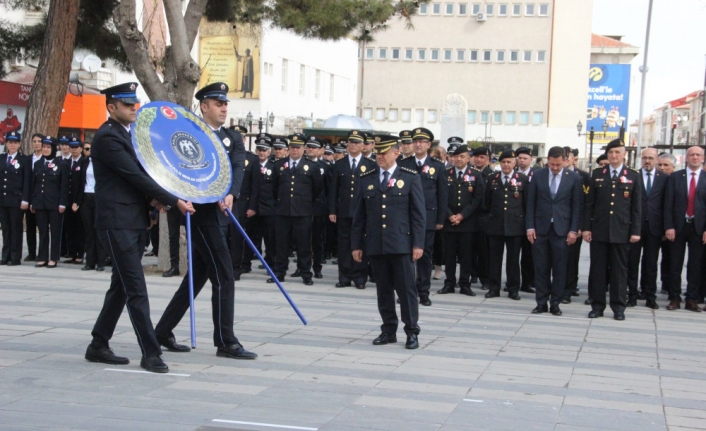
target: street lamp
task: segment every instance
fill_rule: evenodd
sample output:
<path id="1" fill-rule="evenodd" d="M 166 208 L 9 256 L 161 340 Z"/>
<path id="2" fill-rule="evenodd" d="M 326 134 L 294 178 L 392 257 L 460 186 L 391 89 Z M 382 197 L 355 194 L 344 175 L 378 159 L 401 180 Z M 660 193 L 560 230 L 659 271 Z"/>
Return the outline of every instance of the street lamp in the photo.
<path id="1" fill-rule="evenodd" d="M 250 136 L 249 137 L 249 148 L 253 147 L 252 146 L 252 124 L 253 116 L 250 110 L 246 116 L 246 124 L 247 124 Z"/>
<path id="2" fill-rule="evenodd" d="M 670 154 L 673 154 L 674 140 L 674 136 L 676 132 L 677 123 L 673 123 L 671 128 L 670 145 Z"/>
<path id="3" fill-rule="evenodd" d="M 589 158 L 589 172 L 592 172 L 593 156 L 593 145 L 595 134 L 594 128 L 592 126 L 588 132 L 581 134 L 583 126 L 580 120 L 576 126 L 578 133 L 578 137 L 584 136 L 588 136 L 590 141 Z M 604 121 L 602 128 L 604 139 L 608 128 L 608 124 Z M 622 124 L 621 129 L 622 131 Z"/>
<path id="4" fill-rule="evenodd" d="M 266 131 L 267 132 L 269 133 L 269 127 L 273 127 L 274 126 L 275 116 L 273 112 L 270 112 L 267 118 Z"/>

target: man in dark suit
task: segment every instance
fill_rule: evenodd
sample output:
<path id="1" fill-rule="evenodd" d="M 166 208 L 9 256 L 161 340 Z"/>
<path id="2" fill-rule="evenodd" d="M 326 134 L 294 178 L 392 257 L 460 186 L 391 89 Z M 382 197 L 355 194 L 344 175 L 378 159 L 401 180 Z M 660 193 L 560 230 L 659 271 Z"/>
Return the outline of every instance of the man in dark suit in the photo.
<path id="1" fill-rule="evenodd" d="M 506 266 L 508 297 L 514 300 L 520 300 L 519 292 L 521 283 L 520 274 L 520 253 L 522 236 L 526 237 L 525 212 L 529 182 L 526 176 L 514 171 L 515 163 L 515 154 L 513 150 L 509 149 L 502 152 L 499 158 L 501 171 L 490 175 L 487 180 L 485 196 L 485 205 L 489 212 L 487 231 L 489 236 L 490 266 L 489 270 L 490 286 L 485 298 L 500 297 L 504 248 L 507 248 L 506 261 Z"/>
<path id="2" fill-rule="evenodd" d="M 395 292 L 400 300 L 401 316 L 407 338 L 405 348 L 414 349 L 419 347 L 418 305 L 413 263 L 424 255 L 426 212 L 421 180 L 415 170 L 400 166 L 395 162 L 399 154 L 397 137 L 389 135 L 375 136 L 378 168 L 369 170 L 360 176 L 360 192 L 356 199 L 351 241 L 352 256 L 356 262 L 363 262 L 363 252 L 369 257 L 376 279 L 378 309 L 382 319 L 381 334 L 373 342 L 374 346 L 397 342 L 396 334 L 398 323 L 395 302 Z"/>
<path id="3" fill-rule="evenodd" d="M 431 143 L 434 139 L 432 132 L 424 128 L 416 128 L 413 132 L 414 157 L 407 158 L 400 162 L 400 166 L 417 171 L 422 183 L 426 208 L 426 232 L 424 250 L 424 255 L 416 262 L 417 270 L 417 278 L 416 282 L 420 304 L 430 307 L 431 303 L 429 298 L 432 270 L 433 270 L 432 259 L 434 240 L 436 232 L 442 229 L 446 218 L 446 211 L 448 200 L 448 188 L 445 173 L 446 169 L 443 162 L 433 158 L 428 154 Z"/>
<path id="4" fill-rule="evenodd" d="M 81 174 L 81 166 L 83 159 L 82 150 L 83 144 L 77 137 L 71 137 L 69 141 L 70 158 L 66 160 L 70 170 L 69 181 L 69 189 L 70 205 L 65 214 L 64 226 L 67 245 L 68 259 L 62 263 L 70 263 L 83 264 L 83 258 L 85 246 L 85 240 L 83 226 L 80 216 L 77 210 L 73 210 L 74 198 Z"/>
<path id="5" fill-rule="evenodd" d="M 312 267 L 315 278 L 319 279 L 323 278 L 322 270 L 324 259 L 324 244 L 326 235 L 326 222 L 328 218 L 327 189 L 328 182 L 330 177 L 329 172 L 329 165 L 321 156 L 323 141 L 315 136 L 309 136 L 305 146 L 306 158 L 315 164 L 316 168 L 319 170 L 322 181 L 322 189 L 319 195 L 316 196 L 312 210 L 311 246 L 312 250 Z"/>
<path id="6" fill-rule="evenodd" d="M 663 205 L 668 176 L 656 169 L 658 151 L 652 147 L 642 150 L 642 168 L 639 172 L 639 186 L 643 192 L 641 200 L 642 225 L 640 241 L 631 244 L 628 259 L 628 298 L 627 307 L 633 307 L 637 305 L 638 293 L 638 273 L 642 272 L 639 281 L 643 296 L 647 299 L 646 306 L 653 309 L 659 309 L 656 299 L 657 285 L 656 286 L 658 256 L 664 229 L 663 215 L 664 211 Z M 639 271 L 641 254 L 642 258 L 641 271 Z"/>
<path id="7" fill-rule="evenodd" d="M 688 246 L 689 257 L 687 264 L 687 284 L 685 310 L 700 312 L 701 310 L 697 304 L 701 272 L 701 265 L 703 253 L 703 245 L 706 241 L 706 174 L 702 178 L 703 171 L 704 153 L 703 149 L 697 146 L 692 146 L 687 151 L 686 158 L 687 168 L 673 173 L 669 179 L 664 205 L 664 225 L 666 237 L 671 243 L 670 288 L 668 310 L 675 310 L 680 308 L 681 300 L 681 276 L 683 267 L 685 250 Z"/>
<path id="8" fill-rule="evenodd" d="M 521 257 L 521 291 L 534 294 L 536 291 L 534 287 L 534 267 L 532 255 L 532 245 L 524 234 L 522 238 Z M 524 175 L 528 178 L 528 183 L 532 181 L 535 169 L 532 166 L 532 149 L 528 147 L 521 147 L 515 150 L 516 160 L 516 171 Z M 530 190 L 528 185 L 527 190 Z"/>
<path id="9" fill-rule="evenodd" d="M 12 266 L 21 264 L 23 237 L 23 212 L 29 208 L 32 167 L 30 158 L 19 153 L 21 135 L 14 131 L 6 134 L 5 139 L 5 153 L 0 154 L 0 183 L 2 187 L 2 193 L 0 197 L 0 225 L 2 229 L 3 241 L 0 265 Z"/>
<path id="10" fill-rule="evenodd" d="M 566 285 L 564 291 L 564 297 L 561 304 L 566 304 L 571 303 L 571 296 L 579 296 L 578 286 L 579 270 L 579 263 L 583 236 L 579 235 L 575 243 L 569 246 L 569 250 Z M 578 149 L 573 149 L 569 146 L 564 147 L 565 155 L 565 167 L 568 171 L 577 173 L 581 177 L 583 188 L 585 202 L 586 191 L 588 190 L 590 181 L 590 174 L 575 167 L 578 154 Z"/>
<path id="11" fill-rule="evenodd" d="M 257 155 L 247 151 L 245 155 L 243 180 L 239 191 L 240 195 L 235 203 L 236 210 L 234 214 L 243 228 L 252 233 L 252 228 L 249 223 L 257 213 L 259 205 L 259 192 L 260 178 L 259 159 Z M 232 263 L 234 274 L 234 280 L 239 281 L 242 274 L 251 272 L 252 266 L 253 253 L 251 249 L 235 226 L 229 224 L 230 236 L 230 248 L 232 256 Z M 270 135 L 264 134 L 260 134 L 266 136 L 258 136 L 258 140 L 264 138 L 268 139 Z"/>
<path id="12" fill-rule="evenodd" d="M 606 148 L 609 165 L 603 168 L 598 168 L 593 171 L 586 202 L 583 220 L 583 239 L 591 244 L 590 250 L 591 260 L 589 294 L 592 300 L 589 318 L 602 317 L 606 306 L 606 284 L 610 282 L 610 306 L 614 313 L 614 320 L 624 320 L 627 300 L 627 267 L 630 244 L 640 240 L 642 216 L 641 205 L 642 190 L 639 184 L 639 174 L 624 165 L 626 151 L 623 143 L 619 138 L 610 142 Z M 610 280 L 605 280 L 608 273 Z"/>
<path id="13" fill-rule="evenodd" d="M 376 163 L 362 155 L 362 149 L 365 136 L 359 131 L 353 130 L 348 134 L 347 141 L 348 155 L 336 162 L 332 171 L 328 200 L 329 220 L 335 223 L 337 227 L 338 266 L 338 281 L 335 287 L 340 288 L 349 287 L 352 283 L 359 289 L 363 289 L 368 278 L 367 263 L 354 261 L 351 254 L 351 232 L 356 198 L 359 193 L 359 176 L 375 169 Z"/>
<path id="14" fill-rule="evenodd" d="M 531 312 L 537 314 L 549 311 L 554 315 L 560 316 L 562 312 L 559 305 L 563 297 L 566 280 L 568 249 L 577 239 L 583 202 L 583 193 L 581 179 L 576 173 L 570 172 L 564 168 L 564 149 L 560 147 L 549 148 L 547 159 L 547 167 L 536 171 L 530 184 L 526 212 L 527 239 L 534 245 L 532 249 L 535 272 L 535 284 L 537 307 Z M 546 306 L 549 300 L 550 307 Z"/>
<path id="15" fill-rule="evenodd" d="M 106 95 L 106 103 L 110 118 L 100 128 L 94 138 L 93 160 L 96 183 L 96 213 L 95 224 L 100 241 L 113 259 L 113 269 L 110 287 L 105 297 L 104 304 L 92 331 L 93 339 L 86 351 L 85 358 L 90 361 L 112 364 L 129 364 L 129 359 L 115 355 L 108 345 L 123 309 L 126 305 L 142 354 L 141 366 L 150 372 L 167 373 L 168 368 L 161 358 L 161 350 L 152 325 L 144 273 L 141 262 L 149 221 L 149 195 L 153 204 L 178 206 L 182 212 L 193 211 L 191 204 L 178 199 L 163 189 L 143 171 L 139 163 L 132 145 L 129 126 L 136 121 L 137 83 L 127 83 L 105 89 L 101 93 Z"/>
<path id="16" fill-rule="evenodd" d="M 276 161 L 273 170 L 274 174 L 273 192 L 276 202 L 275 212 L 276 216 L 277 256 L 273 270 L 279 281 L 284 281 L 288 269 L 290 246 L 293 244 L 297 251 L 297 269 L 305 285 L 313 285 L 312 274 L 312 250 L 311 245 L 312 211 L 316 198 L 323 190 L 323 180 L 320 169 L 316 163 L 310 161 L 303 157 L 303 147 L 306 142 L 306 135 L 296 134 L 290 137 L 289 148 L 289 157 Z M 273 284 L 274 280 L 271 278 L 266 281 Z"/>
<path id="17" fill-rule="evenodd" d="M 483 205 L 476 214 L 478 230 L 473 233 L 473 249 L 479 252 L 474 254 L 472 260 L 472 283 L 480 281 L 482 290 L 489 290 L 489 280 L 488 276 L 489 264 L 488 258 L 489 254 L 489 239 L 487 234 L 486 225 L 489 214 Z M 482 146 L 477 148 L 473 149 L 473 166 L 482 173 L 483 180 L 487 182 L 487 178 L 494 172 L 490 165 L 490 150 L 486 147 Z"/>

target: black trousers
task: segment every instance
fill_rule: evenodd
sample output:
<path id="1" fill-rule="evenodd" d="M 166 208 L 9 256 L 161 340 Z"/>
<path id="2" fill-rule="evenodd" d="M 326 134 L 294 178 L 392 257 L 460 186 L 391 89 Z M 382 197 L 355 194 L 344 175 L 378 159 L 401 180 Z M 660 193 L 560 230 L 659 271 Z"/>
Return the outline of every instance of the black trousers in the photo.
<path id="1" fill-rule="evenodd" d="M 432 254 L 434 245 L 434 241 L 436 230 L 426 230 L 425 235 L 424 252 L 422 257 L 416 261 L 416 284 L 419 297 L 428 297 L 429 295 L 431 283 L 431 277 L 433 269 L 432 260 Z"/>
<path id="2" fill-rule="evenodd" d="M 37 261 L 42 262 L 49 262 L 47 261 L 59 262 L 60 256 L 63 216 L 58 210 L 35 210 L 40 239 L 39 240 L 39 252 L 37 256 Z"/>
<path id="3" fill-rule="evenodd" d="M 267 263 L 272 268 L 276 259 L 276 247 L 275 216 L 262 216 L 256 215 L 251 218 L 249 223 L 252 232 L 251 239 Z M 261 246 L 264 242 L 264 248 Z"/>
<path id="4" fill-rule="evenodd" d="M 696 233 L 693 223 L 687 223 L 671 244 L 670 286 L 669 301 L 681 301 L 681 285 L 682 279 L 681 277 L 687 246 L 689 255 L 687 263 L 687 288 L 685 298 L 687 300 L 697 300 L 699 296 L 702 258 L 703 256 L 703 246 L 702 237 Z"/>
<path id="5" fill-rule="evenodd" d="M 648 300 L 656 300 L 657 284 L 657 264 L 661 242 L 661 235 L 655 236 L 650 233 L 649 226 L 649 220 L 643 221 L 641 233 L 641 240 L 635 243 L 631 243 L 628 258 L 628 266 L 627 281 L 629 298 L 632 300 L 636 299 L 638 294 L 638 274 L 640 274 L 639 281 L 639 286 Z M 642 263 L 640 266 L 640 259 L 642 256 Z"/>
<path id="6" fill-rule="evenodd" d="M 534 267 L 532 251 L 532 245 L 529 241 L 526 236 L 522 236 L 521 259 L 521 288 L 533 287 L 535 286 L 534 277 Z"/>
<path id="7" fill-rule="evenodd" d="M 603 311 L 606 307 L 606 299 L 607 283 L 610 282 L 610 308 L 616 313 L 625 311 L 627 299 L 627 266 L 630 243 L 618 244 L 596 241 L 591 242 L 591 262 L 589 291 L 592 302 L 592 309 L 596 311 Z M 605 279 L 608 271 L 609 280 Z M 607 269 L 610 262 L 609 271 Z"/>
<path id="8" fill-rule="evenodd" d="M 352 218 L 337 218 L 338 248 L 338 260 L 339 282 L 344 283 L 352 282 L 356 284 L 366 284 L 368 277 L 367 256 L 364 256 L 362 262 L 357 262 L 352 258 L 351 249 L 351 238 Z"/>
<path id="9" fill-rule="evenodd" d="M 489 271 L 490 291 L 499 292 L 501 288 L 502 272 L 503 255 L 505 248 L 507 249 L 506 260 L 506 267 L 507 287 L 510 294 L 519 292 L 520 286 L 520 255 L 522 236 L 507 236 L 489 235 L 489 241 L 490 257 L 489 261 L 490 265 Z"/>
<path id="10" fill-rule="evenodd" d="M 331 222 L 327 216 L 326 221 L 326 228 L 325 251 L 325 258 L 327 259 L 332 257 L 337 256 L 337 227 L 336 223 Z"/>
<path id="11" fill-rule="evenodd" d="M 75 212 L 70 208 L 66 208 L 64 215 L 64 226 L 66 230 L 65 237 L 66 237 L 68 257 L 70 258 L 83 259 L 85 248 L 85 238 L 82 219 L 79 212 Z"/>
<path id="12" fill-rule="evenodd" d="M 179 268 L 180 246 L 180 231 L 181 227 L 180 224 L 182 215 L 178 208 L 172 208 L 166 213 L 167 217 L 169 247 L 169 252 L 170 268 Z M 158 241 L 157 246 L 158 248 Z"/>
<path id="13" fill-rule="evenodd" d="M 458 259 L 460 270 L 458 281 L 459 287 L 470 287 L 471 268 L 473 255 L 475 255 L 472 242 L 473 232 L 455 232 L 443 231 L 443 238 L 445 266 L 445 277 L 444 286 L 449 286 L 453 287 L 457 284 L 456 271 L 456 265 Z"/>
<path id="14" fill-rule="evenodd" d="M 232 266 L 234 273 L 239 275 L 243 272 L 251 270 L 251 264 L 253 254 L 249 246 L 240 232 L 234 224 L 229 224 L 230 250 L 232 261 Z M 247 234 L 251 229 L 249 226 L 249 219 L 247 216 L 247 208 L 248 200 L 237 203 L 236 216 L 238 221 Z"/>
<path id="15" fill-rule="evenodd" d="M 432 262 L 434 266 L 440 266 L 444 264 L 444 257 L 443 255 L 444 251 L 444 247 L 443 243 L 444 239 L 444 235 L 440 231 L 435 235 L 432 254 Z"/>
<path id="16" fill-rule="evenodd" d="M 485 223 L 479 224 L 480 230 L 473 233 L 473 249 L 479 252 L 473 255 L 472 277 L 477 277 L 482 284 L 487 284 L 489 280 L 488 279 L 489 264 L 488 260 L 489 256 L 489 244 L 488 237 L 484 230 Z"/>
<path id="17" fill-rule="evenodd" d="M 37 254 L 37 229 L 36 214 L 32 213 L 29 209 L 24 212 L 25 216 L 26 232 L 26 239 L 28 251 L 28 257 L 32 258 L 36 258 Z"/>
<path id="18" fill-rule="evenodd" d="M 376 284 L 378 308 L 382 320 L 381 331 L 388 334 L 396 334 L 399 322 L 396 309 L 395 291 L 400 301 L 401 318 L 404 323 L 404 330 L 406 334 L 419 334 L 420 330 L 418 323 L 418 308 L 417 291 L 415 286 L 414 265 L 410 254 L 396 254 L 394 255 L 378 255 L 370 257 L 370 261 L 376 276 Z"/>
<path id="19" fill-rule="evenodd" d="M 328 216 L 313 216 L 311 245 L 312 249 L 313 269 L 316 272 L 321 272 L 324 259 L 324 250 L 326 234 L 326 221 L 328 220 Z"/>
<path id="20" fill-rule="evenodd" d="M 115 328 L 125 306 L 127 306 L 128 314 L 136 334 L 138 343 L 142 352 L 143 356 L 157 356 L 162 354 L 161 349 L 157 341 L 150 316 L 150 310 L 146 284 L 141 260 L 143 256 L 147 233 L 147 229 L 123 230 L 110 230 L 100 229 L 97 233 L 99 239 L 103 246 L 109 253 L 113 260 L 111 283 L 104 300 L 104 304 L 92 331 L 93 340 L 91 344 L 95 347 L 109 347 L 109 341 L 113 335 Z"/>
<path id="21" fill-rule="evenodd" d="M 566 272 L 568 264 L 568 246 L 566 242 L 566 236 L 561 236 L 557 235 L 552 227 L 547 235 L 537 235 L 532 248 L 535 277 L 536 301 L 538 305 L 545 305 L 548 301 L 552 305 L 559 305 L 563 297 L 566 284 Z"/>
<path id="22" fill-rule="evenodd" d="M 564 294 L 567 298 L 571 296 L 571 293 L 578 290 L 579 266 L 580 255 L 582 243 L 582 238 L 578 237 L 575 243 L 569 246 L 568 255 L 566 283 Z"/>
<path id="23" fill-rule="evenodd" d="M 79 211 L 84 229 L 85 243 L 85 264 L 89 267 L 104 266 L 106 258 L 106 253 L 101 243 L 97 240 L 96 229 L 94 228 L 95 218 L 95 194 L 85 194 L 83 203 L 79 209 Z"/>
<path id="24" fill-rule="evenodd" d="M 276 216 L 275 223 L 276 227 L 277 247 L 277 256 L 274 271 L 278 279 L 284 279 L 288 269 L 289 257 L 289 252 L 291 245 L 297 252 L 297 267 L 300 271 L 302 279 L 312 278 L 311 265 L 312 252 L 311 243 L 312 216 L 299 216 L 295 217 L 287 216 Z"/>
<path id="25" fill-rule="evenodd" d="M 660 271 L 661 289 L 667 291 L 665 292 L 670 292 L 671 288 L 670 287 L 671 283 L 670 279 L 671 269 L 671 246 L 672 242 L 667 240 L 662 241 L 660 246 L 661 254 L 660 267 Z"/>
<path id="26" fill-rule="evenodd" d="M 193 225 L 192 230 L 192 260 L 194 298 L 196 298 L 209 279 L 212 285 L 212 319 L 214 326 L 213 340 L 215 346 L 220 347 L 239 342 L 233 331 L 234 311 L 234 282 L 232 264 L 226 238 L 226 227 Z M 174 337 L 173 331 L 182 319 L 189 308 L 189 276 L 188 271 L 164 312 L 155 329 L 157 336 L 165 338 Z"/>
<path id="27" fill-rule="evenodd" d="M 3 243 L 2 248 L 1 260 L 16 263 L 20 263 L 21 259 L 23 240 L 23 210 L 18 207 L 0 207 L 0 225 L 2 228 Z"/>

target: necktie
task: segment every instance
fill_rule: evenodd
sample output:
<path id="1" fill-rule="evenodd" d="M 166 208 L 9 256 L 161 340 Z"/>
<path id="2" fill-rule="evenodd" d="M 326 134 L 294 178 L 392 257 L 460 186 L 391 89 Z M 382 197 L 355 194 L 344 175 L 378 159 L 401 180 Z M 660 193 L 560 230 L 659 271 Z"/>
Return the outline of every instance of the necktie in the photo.
<path id="1" fill-rule="evenodd" d="M 552 198 L 554 198 L 556 194 L 557 188 L 556 180 L 557 176 L 556 174 L 552 174 L 552 178 L 550 186 L 550 190 L 551 192 Z"/>
<path id="2" fill-rule="evenodd" d="M 646 174 L 648 178 L 647 179 L 646 190 L 646 194 L 649 196 L 651 190 L 652 184 L 651 176 L 651 172 L 647 172 Z"/>
<path id="3" fill-rule="evenodd" d="M 612 180 L 617 180 L 618 178 L 617 170 L 613 170 L 613 173 Z"/>
<path id="4" fill-rule="evenodd" d="M 390 175 L 388 171 L 384 171 L 383 173 L 382 190 L 385 191 L 387 190 L 389 181 L 389 175 Z"/>
<path id="5" fill-rule="evenodd" d="M 352 161 L 352 165 L 351 170 L 354 171 L 355 171 L 356 167 L 356 159 L 353 159 Z"/>
<path id="6" fill-rule="evenodd" d="M 463 171 L 458 171 L 458 173 L 457 178 L 460 183 L 462 180 Z"/>
<path id="7" fill-rule="evenodd" d="M 292 171 L 295 171 L 296 169 L 297 162 L 295 161 L 293 161 L 292 164 Z"/>
<path id="8" fill-rule="evenodd" d="M 692 177 L 690 183 L 688 197 L 688 202 L 686 214 L 690 218 L 694 216 L 694 206 L 696 190 L 696 182 L 695 177 L 696 173 L 693 172 L 691 173 Z"/>
<path id="9" fill-rule="evenodd" d="M 7 157 L 7 162 L 6 162 L 8 166 L 12 161 L 12 157 L 13 156 L 9 155 Z"/>
<path id="10" fill-rule="evenodd" d="M 417 161 L 417 171 L 420 172 L 422 168 L 422 163 L 421 161 Z"/>
<path id="11" fill-rule="evenodd" d="M 506 174 L 504 177 L 504 185 L 507 186 L 509 181 L 509 178 Z"/>

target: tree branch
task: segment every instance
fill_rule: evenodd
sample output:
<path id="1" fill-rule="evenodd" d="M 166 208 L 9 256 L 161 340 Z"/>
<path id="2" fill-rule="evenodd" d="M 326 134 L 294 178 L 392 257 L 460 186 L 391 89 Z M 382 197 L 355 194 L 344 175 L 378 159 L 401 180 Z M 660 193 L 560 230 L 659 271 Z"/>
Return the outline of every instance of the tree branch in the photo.
<path id="1" fill-rule="evenodd" d="M 190 0 L 184 17 L 184 21 L 186 30 L 186 39 L 189 50 L 193 49 L 194 42 L 199 30 L 200 23 L 204 13 L 208 0 Z"/>

